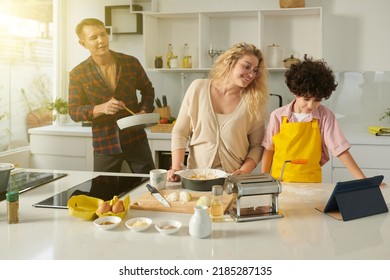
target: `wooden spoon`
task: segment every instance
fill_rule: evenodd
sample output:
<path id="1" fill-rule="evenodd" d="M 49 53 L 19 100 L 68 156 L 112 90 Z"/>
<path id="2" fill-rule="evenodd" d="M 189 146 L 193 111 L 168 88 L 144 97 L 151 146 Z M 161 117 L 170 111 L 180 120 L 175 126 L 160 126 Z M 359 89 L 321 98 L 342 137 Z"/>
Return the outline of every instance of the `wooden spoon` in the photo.
<path id="1" fill-rule="evenodd" d="M 197 172 L 195 172 L 191 169 L 190 169 L 185 165 L 181 162 L 180 164 L 182 168 L 183 167 L 185 170 L 189 170 L 193 175 L 197 177 L 199 175 L 195 173 Z"/>
<path id="2" fill-rule="evenodd" d="M 131 110 L 125 106 L 124 105 L 124 109 L 133 115 L 135 115 L 135 113 Z"/>

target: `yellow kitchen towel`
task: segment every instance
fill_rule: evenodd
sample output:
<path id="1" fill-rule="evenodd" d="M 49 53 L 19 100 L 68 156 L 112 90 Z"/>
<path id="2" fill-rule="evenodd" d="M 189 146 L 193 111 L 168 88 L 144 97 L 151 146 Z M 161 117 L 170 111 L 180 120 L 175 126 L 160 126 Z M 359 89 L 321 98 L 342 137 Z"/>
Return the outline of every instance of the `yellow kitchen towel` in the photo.
<path id="1" fill-rule="evenodd" d="M 383 133 L 385 134 L 390 133 L 390 127 L 374 126 L 369 126 L 368 128 L 368 132 L 372 134 L 377 135 L 379 133 Z"/>

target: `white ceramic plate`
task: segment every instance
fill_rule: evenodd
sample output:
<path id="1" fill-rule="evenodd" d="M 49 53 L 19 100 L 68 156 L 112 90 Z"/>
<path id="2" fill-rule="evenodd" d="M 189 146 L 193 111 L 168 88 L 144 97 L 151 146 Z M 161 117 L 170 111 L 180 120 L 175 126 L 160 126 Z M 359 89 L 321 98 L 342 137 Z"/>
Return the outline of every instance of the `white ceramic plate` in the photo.
<path id="1" fill-rule="evenodd" d="M 152 223 L 152 219 L 144 217 L 137 217 L 139 218 L 135 218 L 127 220 L 125 224 L 127 228 L 133 231 L 143 231 L 150 227 L 150 226 Z"/>
<path id="2" fill-rule="evenodd" d="M 120 217 L 114 216 L 106 216 L 98 218 L 94 221 L 95 226 L 99 228 L 100 229 L 107 230 L 112 229 L 118 226 L 122 220 Z"/>
<path id="3" fill-rule="evenodd" d="M 156 113 L 148 113 L 144 114 L 138 114 L 122 118 L 118 120 L 117 119 L 117 124 L 120 129 L 132 128 L 136 127 L 137 128 L 142 128 L 150 126 L 157 124 L 160 118 L 160 115 Z"/>
<path id="4" fill-rule="evenodd" d="M 169 220 L 167 221 L 163 221 L 156 224 L 155 227 L 160 233 L 168 235 L 176 232 L 182 227 L 182 223 L 178 221 L 174 220 Z"/>

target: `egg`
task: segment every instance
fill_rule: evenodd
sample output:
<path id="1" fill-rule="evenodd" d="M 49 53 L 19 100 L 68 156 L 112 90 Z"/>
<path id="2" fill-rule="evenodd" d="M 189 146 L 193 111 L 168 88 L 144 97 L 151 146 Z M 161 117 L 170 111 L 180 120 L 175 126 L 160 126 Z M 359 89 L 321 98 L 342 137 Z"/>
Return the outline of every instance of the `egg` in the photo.
<path id="1" fill-rule="evenodd" d="M 96 212 L 102 214 L 106 213 L 110 211 L 111 211 L 111 207 L 109 203 L 108 202 L 104 202 L 102 203 L 98 206 L 98 207 Z"/>
<path id="2" fill-rule="evenodd" d="M 196 205 L 199 206 L 205 206 L 209 207 L 211 203 L 211 201 L 209 197 L 207 196 L 201 196 L 197 201 Z"/>
<path id="3" fill-rule="evenodd" d="M 121 213 L 125 211 L 125 207 L 122 200 L 119 200 L 119 201 L 115 203 L 112 207 L 112 212 L 115 213 Z"/>

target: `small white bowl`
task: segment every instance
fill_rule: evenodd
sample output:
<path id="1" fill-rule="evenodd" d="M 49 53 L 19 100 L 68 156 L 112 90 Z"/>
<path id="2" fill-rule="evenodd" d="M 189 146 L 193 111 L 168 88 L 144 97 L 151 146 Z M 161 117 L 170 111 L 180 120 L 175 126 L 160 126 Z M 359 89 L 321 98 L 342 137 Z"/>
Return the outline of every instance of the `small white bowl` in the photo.
<path id="1" fill-rule="evenodd" d="M 152 223 L 152 219 L 144 217 L 137 217 L 139 218 L 135 218 L 127 220 L 125 224 L 127 228 L 133 231 L 138 231 L 136 232 L 147 230 L 145 229 L 149 228 Z"/>
<path id="2" fill-rule="evenodd" d="M 98 218 L 95 220 L 94 221 L 95 226 L 101 229 L 106 230 L 112 229 L 118 226 L 122 220 L 120 217 L 114 216 L 105 216 Z"/>
<path id="3" fill-rule="evenodd" d="M 182 223 L 178 221 L 174 220 L 169 220 L 167 221 L 163 221 L 156 224 L 155 227 L 160 233 L 168 235 L 176 232 L 182 227 Z"/>

